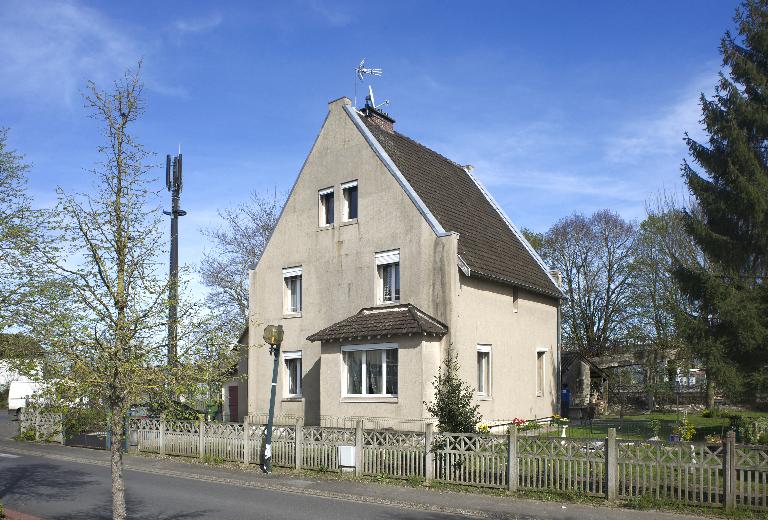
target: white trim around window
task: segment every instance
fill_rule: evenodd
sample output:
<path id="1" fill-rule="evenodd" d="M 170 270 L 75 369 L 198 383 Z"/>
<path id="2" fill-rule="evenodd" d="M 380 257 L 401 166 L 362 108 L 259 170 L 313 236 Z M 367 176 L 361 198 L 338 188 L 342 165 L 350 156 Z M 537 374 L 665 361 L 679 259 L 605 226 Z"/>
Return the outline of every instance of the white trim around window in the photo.
<path id="1" fill-rule="evenodd" d="M 546 386 L 547 356 L 549 349 L 545 348 L 536 348 L 536 365 L 535 369 L 536 379 L 536 396 L 540 398 L 544 396 Z"/>
<path id="2" fill-rule="evenodd" d="M 282 270 L 283 278 L 297 276 L 301 276 L 303 272 L 303 270 L 302 266 L 296 266 L 295 267 L 283 268 Z"/>
<path id="3" fill-rule="evenodd" d="M 350 181 L 342 184 L 340 185 L 341 189 L 355 187 L 358 185 L 358 181 L 356 180 L 352 181 Z"/>
<path id="4" fill-rule="evenodd" d="M 492 381 L 492 346 L 488 344 L 479 344 L 476 346 L 477 356 L 477 393 L 479 397 L 489 399 L 491 395 Z"/>
<path id="5" fill-rule="evenodd" d="M 385 251 L 375 253 L 375 261 L 377 266 L 382 265 L 396 263 L 400 263 L 400 253 L 399 248 L 395 250 Z"/>
<path id="6" fill-rule="evenodd" d="M 297 399 L 302 397 L 302 351 L 289 351 L 282 352 L 283 364 L 285 370 L 286 376 L 284 380 L 284 397 L 290 399 Z"/>
<path id="7" fill-rule="evenodd" d="M 398 394 L 398 379 L 399 349 L 397 344 L 388 343 L 381 344 L 347 345 L 341 347 L 342 375 L 341 398 L 396 398 Z M 350 385 L 354 385 L 359 391 L 354 390 Z M 352 367 L 356 373 L 349 373 Z M 370 378 L 375 375 L 375 380 Z M 376 391 L 377 386 L 380 391 Z"/>

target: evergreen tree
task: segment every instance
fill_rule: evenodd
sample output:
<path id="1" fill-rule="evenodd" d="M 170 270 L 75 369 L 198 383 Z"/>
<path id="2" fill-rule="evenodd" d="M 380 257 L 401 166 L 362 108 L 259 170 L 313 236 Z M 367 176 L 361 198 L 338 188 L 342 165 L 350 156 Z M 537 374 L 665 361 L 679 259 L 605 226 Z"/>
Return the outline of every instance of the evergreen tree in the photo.
<path id="1" fill-rule="evenodd" d="M 457 353 L 450 350 L 433 382 L 433 386 L 435 390 L 435 397 L 433 403 L 425 403 L 427 411 L 438 420 L 438 430 L 442 432 L 459 433 L 475 433 L 477 423 L 481 422 L 481 416 L 478 411 L 480 405 L 473 403 L 474 397 L 474 390 L 464 381 L 459 376 L 459 365 Z"/>
<path id="2" fill-rule="evenodd" d="M 702 96 L 702 121 L 709 137 L 705 144 L 685 136 L 694 165 L 683 162 L 683 177 L 701 209 L 700 214 L 686 213 L 686 229 L 715 268 L 709 269 L 681 266 L 676 273 L 683 289 L 698 311 L 681 316 L 681 328 L 718 383 L 737 394 L 755 396 L 768 380 L 768 288 L 766 282 L 768 255 L 768 0 L 746 0 L 736 13 L 737 37 L 727 32 L 720 43 L 724 70 L 711 100 Z M 703 170 L 704 176 L 694 169 L 695 164 Z"/>

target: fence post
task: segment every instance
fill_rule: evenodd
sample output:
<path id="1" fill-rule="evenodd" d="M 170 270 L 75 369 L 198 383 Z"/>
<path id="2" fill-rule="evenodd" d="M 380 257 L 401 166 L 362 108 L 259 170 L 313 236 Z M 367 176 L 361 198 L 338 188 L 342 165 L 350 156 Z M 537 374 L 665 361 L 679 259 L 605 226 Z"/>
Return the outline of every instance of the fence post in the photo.
<path id="1" fill-rule="evenodd" d="M 297 418 L 295 428 L 295 469 L 298 470 L 302 469 L 303 445 L 303 422 L 301 418 Z"/>
<path id="2" fill-rule="evenodd" d="M 246 465 L 250 464 L 250 446 L 249 442 L 250 432 L 249 415 L 245 415 L 243 419 L 243 463 Z"/>
<path id="3" fill-rule="evenodd" d="M 432 447 L 434 435 L 434 425 L 431 423 L 426 423 L 425 428 L 425 481 L 428 483 L 434 479 L 434 454 L 432 450 Z"/>
<path id="4" fill-rule="evenodd" d="M 731 430 L 727 432 L 724 442 L 723 468 L 724 488 L 724 505 L 727 510 L 731 510 L 735 508 L 736 496 L 736 472 L 735 461 L 736 457 L 735 438 L 735 432 Z"/>
<path id="5" fill-rule="evenodd" d="M 605 442 L 606 464 L 606 498 L 609 500 L 615 500 L 617 497 L 618 469 L 616 432 L 616 428 L 608 428 L 608 435 Z"/>
<path id="6" fill-rule="evenodd" d="M 39 441 L 40 436 L 39 431 L 40 433 L 40 415 L 39 411 L 36 410 L 35 415 L 35 441 Z"/>
<path id="7" fill-rule="evenodd" d="M 165 417 L 165 413 L 161 413 L 160 419 L 159 430 L 159 455 L 165 455 L 165 448 L 164 441 L 166 426 Z"/>
<path id="8" fill-rule="evenodd" d="M 66 437 L 65 432 L 65 425 L 66 411 L 60 415 L 60 421 L 59 419 L 60 427 L 60 442 L 62 446 L 65 445 L 65 441 Z"/>
<path id="9" fill-rule="evenodd" d="M 355 441 L 355 476 L 361 476 L 363 471 L 363 420 L 359 418 L 356 422 Z"/>
<path id="10" fill-rule="evenodd" d="M 507 487 L 508 491 L 517 491 L 518 486 L 519 472 L 517 453 L 517 425 L 511 425 L 508 429 L 507 463 Z"/>
<path id="11" fill-rule="evenodd" d="M 199 416 L 199 435 L 198 444 L 199 458 L 204 460 L 205 456 L 205 448 L 206 444 L 205 439 L 205 435 L 206 423 L 203 416 Z"/>
<path id="12" fill-rule="evenodd" d="M 124 452 L 127 454 L 130 448 L 130 438 L 129 419 L 127 413 L 124 417 L 124 429 L 123 427 L 124 435 Z"/>

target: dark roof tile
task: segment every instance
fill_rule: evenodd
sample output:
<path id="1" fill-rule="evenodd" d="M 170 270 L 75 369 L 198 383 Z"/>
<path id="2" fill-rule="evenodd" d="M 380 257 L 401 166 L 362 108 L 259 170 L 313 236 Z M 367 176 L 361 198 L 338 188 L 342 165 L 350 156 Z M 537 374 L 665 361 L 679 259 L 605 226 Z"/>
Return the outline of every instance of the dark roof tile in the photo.
<path id="1" fill-rule="evenodd" d="M 448 327 L 411 304 L 366 308 L 362 309 L 357 313 L 311 335 L 306 338 L 310 341 L 336 341 L 362 339 L 372 337 L 411 335 L 423 335 L 442 336 L 448 332 Z"/>
<path id="2" fill-rule="evenodd" d="M 445 230 L 459 233 L 458 251 L 473 274 L 493 280 L 526 287 L 551 296 L 560 297 L 562 293 L 471 177 L 465 169 L 434 151 L 399 133 L 383 129 L 365 117 L 361 117 L 372 134 L 389 156 L 405 178 Z"/>

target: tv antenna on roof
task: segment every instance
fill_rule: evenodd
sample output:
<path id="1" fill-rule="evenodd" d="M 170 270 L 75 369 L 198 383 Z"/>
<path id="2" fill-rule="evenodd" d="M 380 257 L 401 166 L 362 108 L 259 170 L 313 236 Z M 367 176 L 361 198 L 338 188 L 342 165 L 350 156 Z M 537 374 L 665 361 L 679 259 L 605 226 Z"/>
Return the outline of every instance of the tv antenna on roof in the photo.
<path id="1" fill-rule="evenodd" d="M 365 75 L 377 76 L 381 76 L 383 73 L 382 69 L 378 68 L 373 68 L 365 67 L 365 58 L 363 58 L 355 69 L 355 74 L 354 105 L 357 109 L 357 80 L 363 81 Z M 370 86 L 369 91 L 370 93 Z"/>

